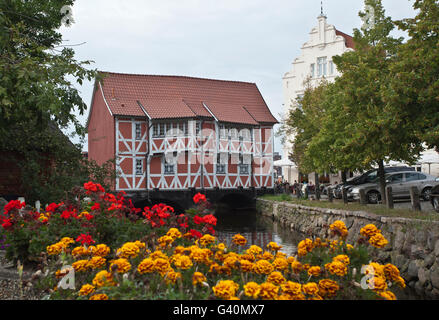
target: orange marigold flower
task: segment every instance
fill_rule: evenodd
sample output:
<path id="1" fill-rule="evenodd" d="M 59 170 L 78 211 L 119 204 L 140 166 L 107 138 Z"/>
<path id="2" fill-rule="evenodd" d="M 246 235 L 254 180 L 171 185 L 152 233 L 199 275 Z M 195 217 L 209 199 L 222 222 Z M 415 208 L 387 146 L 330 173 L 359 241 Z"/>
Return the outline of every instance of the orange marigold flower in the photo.
<path id="1" fill-rule="evenodd" d="M 82 256 L 86 256 L 90 255 L 90 251 L 88 250 L 83 246 L 78 246 L 80 247 L 76 247 L 71 251 L 71 255 L 75 258 L 81 257 Z"/>
<path id="2" fill-rule="evenodd" d="M 336 295 L 340 288 L 336 281 L 334 281 L 330 279 L 324 279 L 319 281 L 318 285 L 319 289 L 319 294 L 324 297 L 332 298 Z"/>
<path id="3" fill-rule="evenodd" d="M 342 238 L 343 238 L 347 237 L 348 233 L 348 231 L 344 222 L 339 220 L 336 221 L 330 225 L 330 230 L 341 237 Z"/>
<path id="4" fill-rule="evenodd" d="M 276 251 L 276 252 L 280 250 L 282 247 L 283 246 L 279 245 L 275 242 L 269 242 L 268 246 L 267 244 L 267 249 L 274 251 Z"/>
<path id="5" fill-rule="evenodd" d="M 108 300 L 108 296 L 105 294 L 97 294 L 92 296 L 88 299 L 91 300 Z"/>
<path id="6" fill-rule="evenodd" d="M 144 258 L 141 263 L 138 265 L 137 270 L 140 274 L 150 273 L 154 272 L 154 260 L 150 258 Z"/>
<path id="7" fill-rule="evenodd" d="M 181 238 L 182 236 L 181 232 L 176 228 L 170 228 L 166 234 L 168 236 L 172 237 L 174 240 L 178 238 Z"/>
<path id="8" fill-rule="evenodd" d="M 373 236 L 369 238 L 369 243 L 373 246 L 377 248 L 381 248 L 385 247 L 388 243 L 387 239 L 380 233 L 378 233 Z"/>
<path id="9" fill-rule="evenodd" d="M 161 247 L 164 248 L 171 245 L 173 243 L 174 239 L 170 236 L 165 235 L 157 239 L 158 242 Z"/>
<path id="10" fill-rule="evenodd" d="M 178 268 L 184 270 L 191 268 L 193 265 L 192 261 L 188 256 L 184 255 L 176 255 L 175 258 L 173 262 L 176 268 Z"/>
<path id="11" fill-rule="evenodd" d="M 385 299 L 386 300 L 397 300 L 397 299 L 394 293 L 390 291 L 380 291 L 376 293 L 378 294 L 377 295 Z"/>
<path id="12" fill-rule="evenodd" d="M 85 296 L 91 294 L 95 292 L 95 288 L 94 286 L 89 284 L 86 284 L 82 286 L 78 294 L 80 296 Z"/>
<path id="13" fill-rule="evenodd" d="M 311 252 L 314 247 L 313 242 L 311 239 L 306 239 L 301 241 L 300 241 L 297 247 L 299 257 L 300 256 L 305 256 L 307 253 Z"/>
<path id="14" fill-rule="evenodd" d="M 251 254 L 254 256 L 257 256 L 262 253 L 263 249 L 256 245 L 251 245 L 246 251 L 246 253 Z"/>
<path id="15" fill-rule="evenodd" d="M 92 255 L 95 256 L 105 257 L 109 254 L 111 250 L 110 249 L 107 245 L 103 244 L 98 244 L 98 245 L 91 247 L 90 247 Z"/>
<path id="16" fill-rule="evenodd" d="M 244 259 L 243 260 L 241 256 L 240 265 L 240 267 L 243 272 L 250 272 L 252 271 L 254 266 L 252 262 L 248 260 Z"/>
<path id="17" fill-rule="evenodd" d="M 57 244 L 50 245 L 46 247 L 46 250 L 49 255 L 56 255 L 60 254 L 63 251 L 64 247 L 62 243 L 55 243 Z"/>
<path id="18" fill-rule="evenodd" d="M 286 281 L 288 282 L 282 284 L 281 287 L 283 294 L 286 294 L 293 297 L 294 298 L 300 298 L 304 297 L 302 293 L 302 285 L 299 283 L 294 282 L 290 281 Z"/>
<path id="19" fill-rule="evenodd" d="M 72 264 L 73 269 L 74 267 L 75 272 L 83 272 L 88 270 L 89 268 L 89 261 L 87 260 L 79 260 L 73 263 Z"/>
<path id="20" fill-rule="evenodd" d="M 175 282 L 179 279 L 181 279 L 181 275 L 182 276 L 180 272 L 175 272 L 174 270 L 170 269 L 165 275 L 165 282 L 168 284 L 175 284 Z"/>
<path id="21" fill-rule="evenodd" d="M 272 284 L 279 285 L 285 282 L 286 280 L 283 275 L 283 274 L 277 271 L 273 271 L 275 272 L 270 273 L 267 278 L 267 282 L 274 283 Z"/>
<path id="22" fill-rule="evenodd" d="M 255 282 L 247 282 L 244 286 L 244 294 L 249 297 L 252 297 L 253 299 L 257 299 L 259 295 L 261 288 L 260 290 L 260 285 Z"/>
<path id="23" fill-rule="evenodd" d="M 287 259 L 280 257 L 277 258 L 276 257 L 272 263 L 272 264 L 276 270 L 278 270 L 282 271 L 287 269 L 289 265 Z"/>
<path id="24" fill-rule="evenodd" d="M 264 300 L 274 300 L 277 298 L 280 287 L 273 284 L 274 283 L 269 282 L 265 282 L 260 285 L 260 291 L 258 296 Z"/>
<path id="25" fill-rule="evenodd" d="M 105 286 L 114 286 L 115 284 L 113 277 L 108 271 L 104 270 L 102 270 L 96 274 L 92 282 L 93 285 L 97 288 L 99 288 Z"/>
<path id="26" fill-rule="evenodd" d="M 317 284 L 318 283 L 310 282 L 309 283 L 302 285 L 302 291 L 307 295 L 313 296 L 317 295 L 319 291 L 319 288 Z"/>
<path id="27" fill-rule="evenodd" d="M 381 232 L 374 224 L 368 224 L 360 230 L 360 234 L 369 238 L 372 237 L 378 233 L 382 233 Z"/>
<path id="28" fill-rule="evenodd" d="M 237 234 L 233 236 L 233 240 L 232 240 L 234 244 L 241 246 L 242 246 L 246 245 L 247 241 L 247 239 L 241 235 L 239 234 Z"/>
<path id="29" fill-rule="evenodd" d="M 215 295 L 216 296 L 221 299 L 230 299 L 235 296 L 239 288 L 239 284 L 238 284 L 231 280 L 222 280 L 218 282 L 216 286 L 212 287 L 212 289 Z"/>
<path id="30" fill-rule="evenodd" d="M 254 265 L 253 271 L 258 274 L 264 274 L 268 275 L 270 273 L 274 270 L 274 268 L 272 264 L 266 260 L 258 260 Z"/>
<path id="31" fill-rule="evenodd" d="M 131 265 L 127 259 L 123 258 L 118 258 L 120 259 L 112 260 L 111 262 L 110 269 L 114 269 L 113 268 L 115 265 L 117 269 L 115 270 L 119 273 L 126 273 L 131 270 Z"/>
<path id="32" fill-rule="evenodd" d="M 308 269 L 308 275 L 311 276 L 317 277 L 319 276 L 321 272 L 321 268 L 318 266 L 313 266 Z"/>
<path id="33" fill-rule="evenodd" d="M 156 258 L 158 259 L 154 260 L 154 271 L 156 271 L 162 275 L 162 276 L 167 273 L 170 268 L 170 264 L 168 260 L 166 259 L 160 258 Z"/>
<path id="34" fill-rule="evenodd" d="M 385 278 L 378 276 L 376 276 L 369 280 L 368 279 L 368 283 L 371 289 L 375 291 L 383 291 L 387 290 L 387 283 Z"/>
<path id="35" fill-rule="evenodd" d="M 106 264 L 106 259 L 100 256 L 95 256 L 91 258 L 88 263 L 88 267 L 92 269 L 98 269 L 103 268 Z"/>
<path id="36" fill-rule="evenodd" d="M 334 256 L 333 261 L 339 261 L 346 265 L 349 265 L 350 264 L 350 260 L 348 256 L 346 255 L 339 255 L 335 257 Z"/>
<path id="37" fill-rule="evenodd" d="M 333 262 L 325 264 L 325 269 L 329 271 L 332 275 L 333 274 L 340 276 L 345 276 L 347 273 L 347 266 L 343 263 L 339 261 L 333 261 Z"/>
<path id="38" fill-rule="evenodd" d="M 303 268 L 302 264 L 298 261 L 293 261 L 291 264 L 292 271 L 296 274 L 299 274 L 303 269 Z"/>
<path id="39" fill-rule="evenodd" d="M 200 245 L 204 247 L 205 247 L 215 242 L 216 238 L 213 236 L 209 234 L 206 234 L 200 238 L 199 241 Z"/>
<path id="40" fill-rule="evenodd" d="M 195 286 L 199 284 L 201 284 L 207 280 L 205 276 L 200 272 L 194 272 L 193 276 L 192 277 L 192 282 L 193 286 Z"/>
<path id="41" fill-rule="evenodd" d="M 133 242 L 126 242 L 122 247 L 117 250 L 116 255 L 121 258 L 133 258 L 137 257 L 140 251 L 139 247 Z"/>

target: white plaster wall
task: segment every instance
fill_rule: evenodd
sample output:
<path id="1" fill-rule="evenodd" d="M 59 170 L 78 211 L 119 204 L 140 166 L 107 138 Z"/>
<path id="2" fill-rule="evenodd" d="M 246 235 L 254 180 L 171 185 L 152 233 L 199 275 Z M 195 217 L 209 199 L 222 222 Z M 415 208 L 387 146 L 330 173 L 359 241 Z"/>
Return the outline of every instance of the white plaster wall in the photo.
<path id="1" fill-rule="evenodd" d="M 309 35 L 309 41 L 304 44 L 301 49 L 301 55 L 292 62 L 291 70 L 286 73 L 283 78 L 283 87 L 284 115 L 287 116 L 290 109 L 297 107 L 296 98 L 305 92 L 305 81 L 310 78 L 310 86 L 316 86 L 324 79 L 328 81 L 332 81 L 341 74 L 336 70 L 336 66 L 334 64 L 334 73 L 330 75 L 329 62 L 332 61 L 333 56 L 340 55 L 353 49 L 347 47 L 344 37 L 336 35 L 336 28 L 332 25 L 328 24 L 326 16 L 320 15 L 317 19 L 317 26 L 312 29 Z M 283 168 L 283 177 L 290 182 L 294 182 L 294 180 L 298 180 L 298 172 L 297 168 Z M 327 65 L 327 75 L 324 77 L 318 77 L 317 68 L 318 70 L 317 59 L 320 57 L 326 57 Z M 292 140 L 294 137 L 287 137 L 283 150 L 283 157 L 287 158 L 292 147 L 288 140 Z M 315 63 L 315 76 L 311 78 L 311 64 Z M 331 181 L 340 181 L 340 177 L 331 175 Z M 309 177 L 313 180 L 314 174 Z"/>

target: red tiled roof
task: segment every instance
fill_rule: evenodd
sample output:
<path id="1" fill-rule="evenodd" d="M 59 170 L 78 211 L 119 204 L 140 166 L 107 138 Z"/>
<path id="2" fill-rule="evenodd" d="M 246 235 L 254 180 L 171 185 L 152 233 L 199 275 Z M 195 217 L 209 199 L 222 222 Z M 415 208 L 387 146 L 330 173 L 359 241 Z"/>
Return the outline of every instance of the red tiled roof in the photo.
<path id="1" fill-rule="evenodd" d="M 338 30 L 336 30 L 336 35 L 344 37 L 345 41 L 346 47 L 350 48 L 355 49 L 355 44 L 353 38 L 353 37 Z"/>
<path id="2" fill-rule="evenodd" d="M 103 72 L 104 76 L 102 83 L 103 92 L 110 109 L 114 115 L 135 116 L 145 116 L 142 107 L 151 119 L 179 118 L 212 117 L 209 111 L 204 107 L 203 103 L 207 105 L 210 110 L 219 121 L 257 125 L 262 123 L 273 124 L 278 122 L 271 113 L 255 83 L 206 79 L 180 76 L 169 76 L 147 75 L 127 74 Z"/>

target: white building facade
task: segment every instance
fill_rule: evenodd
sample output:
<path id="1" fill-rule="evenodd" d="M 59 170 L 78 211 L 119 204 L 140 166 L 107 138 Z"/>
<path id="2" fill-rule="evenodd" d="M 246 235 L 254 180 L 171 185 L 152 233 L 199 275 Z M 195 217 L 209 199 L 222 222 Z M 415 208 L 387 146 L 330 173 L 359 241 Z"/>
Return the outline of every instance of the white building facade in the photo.
<path id="1" fill-rule="evenodd" d="M 323 79 L 330 82 L 334 81 L 336 77 L 341 75 L 332 60 L 334 56 L 341 55 L 346 52 L 354 50 L 353 38 L 350 36 L 338 30 L 334 26 L 327 23 L 327 17 L 322 13 L 317 19 L 319 24 L 311 30 L 309 41 L 304 44 L 301 49 L 301 55 L 293 61 L 291 70 L 286 73 L 283 78 L 283 89 L 284 111 L 286 117 L 290 110 L 298 107 L 297 98 L 300 98 L 305 92 L 307 82 L 314 87 L 319 85 Z M 295 180 L 300 182 L 300 175 L 298 167 L 283 167 L 283 178 L 293 184 Z M 287 137 L 283 149 L 283 158 L 287 159 L 292 150 L 292 146 L 290 142 L 294 137 Z M 329 182 L 333 183 L 342 179 L 339 174 L 329 176 Z M 314 175 L 310 175 L 309 180 L 314 182 Z"/>

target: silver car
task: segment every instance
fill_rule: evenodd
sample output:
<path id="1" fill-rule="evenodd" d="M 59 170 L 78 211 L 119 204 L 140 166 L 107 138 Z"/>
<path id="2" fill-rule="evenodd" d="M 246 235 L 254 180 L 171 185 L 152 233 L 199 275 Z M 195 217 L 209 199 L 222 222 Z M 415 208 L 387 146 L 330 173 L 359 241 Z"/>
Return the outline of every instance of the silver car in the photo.
<path id="1" fill-rule="evenodd" d="M 386 178 L 386 185 L 392 187 L 392 194 L 394 199 L 403 198 L 410 198 L 410 187 L 416 186 L 421 195 L 424 200 L 430 200 L 431 189 L 439 184 L 439 178 L 434 176 L 419 172 L 407 171 L 397 172 L 384 175 Z M 348 189 L 348 197 L 354 200 L 360 200 L 360 191 L 362 188 L 365 192 L 368 203 L 377 204 L 381 199 L 379 179 L 378 177 L 370 183 L 359 185 Z"/>

